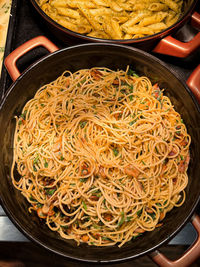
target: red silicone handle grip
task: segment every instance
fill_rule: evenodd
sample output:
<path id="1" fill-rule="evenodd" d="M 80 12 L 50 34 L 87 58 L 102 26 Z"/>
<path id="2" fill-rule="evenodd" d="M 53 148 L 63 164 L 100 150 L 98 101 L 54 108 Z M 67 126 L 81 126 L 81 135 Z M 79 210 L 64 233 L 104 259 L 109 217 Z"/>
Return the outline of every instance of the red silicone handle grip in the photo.
<path id="1" fill-rule="evenodd" d="M 167 55 L 183 58 L 188 56 L 198 48 L 200 47 L 200 32 L 198 32 L 192 40 L 186 43 L 180 41 L 176 39 L 171 36 L 168 36 L 162 39 L 156 46 L 153 51 L 154 52 Z M 192 15 L 191 20 L 191 24 L 197 28 L 200 29 L 200 14 L 196 12 Z"/>
<path id="2" fill-rule="evenodd" d="M 186 267 L 191 265 L 199 256 L 200 258 L 200 217 L 196 215 L 194 217 L 193 215 L 192 223 L 198 233 L 198 237 L 194 244 L 192 246 L 182 257 L 175 261 L 172 261 L 167 258 L 161 253 L 158 251 L 153 252 L 151 255 L 150 255 L 154 262 L 158 264 L 159 266 L 164 267 Z"/>
<path id="3" fill-rule="evenodd" d="M 17 48 L 7 56 L 4 62 L 5 66 L 9 73 L 13 81 L 15 81 L 20 75 L 20 73 L 16 65 L 17 60 L 25 54 L 31 50 L 36 47 L 41 46 L 45 47 L 51 53 L 59 49 L 58 47 L 45 37 L 43 36 L 38 36 L 28 41 Z"/>
<path id="4" fill-rule="evenodd" d="M 195 96 L 197 100 L 199 103 L 200 105 L 200 66 L 199 64 L 195 70 L 194 70 L 190 76 L 187 81 L 187 85 L 188 85 Z"/>

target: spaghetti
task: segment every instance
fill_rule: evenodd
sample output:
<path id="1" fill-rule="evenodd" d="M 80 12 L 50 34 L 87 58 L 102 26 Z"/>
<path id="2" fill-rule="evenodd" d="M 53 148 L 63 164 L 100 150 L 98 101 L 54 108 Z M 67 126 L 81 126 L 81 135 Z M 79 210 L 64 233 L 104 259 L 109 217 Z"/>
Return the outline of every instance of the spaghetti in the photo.
<path id="1" fill-rule="evenodd" d="M 78 244 L 82 242 L 97 246 L 122 245 L 146 231 L 151 231 L 162 225 L 162 221 L 168 211 L 175 207 L 181 206 L 185 199 L 185 188 L 188 182 L 187 170 L 190 158 L 189 153 L 190 137 L 179 113 L 176 112 L 168 97 L 164 95 L 157 84 L 152 85 L 148 77 L 140 77 L 130 69 L 114 71 L 106 68 L 81 69 L 74 73 L 67 71 L 54 81 L 40 88 L 32 99 L 26 103 L 20 116 L 16 118 L 16 127 L 14 139 L 14 157 L 11 172 L 13 185 L 21 192 L 31 205 L 29 211 L 36 211 L 39 217 L 43 219 L 51 230 L 59 233 L 62 238 L 76 240 Z M 16 166 L 20 178 L 14 177 L 14 170 Z"/>

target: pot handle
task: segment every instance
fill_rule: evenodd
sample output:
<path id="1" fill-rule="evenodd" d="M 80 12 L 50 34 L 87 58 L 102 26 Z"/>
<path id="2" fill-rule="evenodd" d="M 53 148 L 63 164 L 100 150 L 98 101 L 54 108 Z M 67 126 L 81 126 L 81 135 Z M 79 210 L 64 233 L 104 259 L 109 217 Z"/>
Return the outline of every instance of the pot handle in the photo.
<path id="1" fill-rule="evenodd" d="M 194 51 L 199 47 L 200 47 L 200 32 L 198 32 L 191 41 L 184 43 L 186 42 L 182 42 L 176 39 L 171 36 L 168 36 L 162 39 L 156 46 L 153 50 L 153 52 L 177 57 L 184 58 L 191 54 Z M 200 29 L 200 14 L 196 12 L 195 11 L 191 17 L 191 24 L 199 29 Z"/>
<path id="2" fill-rule="evenodd" d="M 4 62 L 6 68 L 13 81 L 14 81 L 21 75 L 16 65 L 17 60 L 31 50 L 37 47 L 42 46 L 47 49 L 50 53 L 54 52 L 59 49 L 58 47 L 45 37 L 43 36 L 38 36 L 26 42 L 17 48 L 9 54 L 6 58 Z"/>
<path id="3" fill-rule="evenodd" d="M 197 99 L 200 105 L 200 65 L 198 65 L 195 70 L 194 70 L 190 76 L 187 81 L 187 84 L 190 88 L 193 93 Z"/>
<path id="4" fill-rule="evenodd" d="M 198 234 L 198 237 L 194 244 L 184 253 L 182 257 L 174 261 L 172 261 L 167 258 L 161 253 L 157 250 L 152 253 L 149 255 L 155 263 L 162 267 L 186 267 L 193 263 L 200 255 L 200 218 L 198 215 L 194 215 L 192 218 L 192 223 Z"/>

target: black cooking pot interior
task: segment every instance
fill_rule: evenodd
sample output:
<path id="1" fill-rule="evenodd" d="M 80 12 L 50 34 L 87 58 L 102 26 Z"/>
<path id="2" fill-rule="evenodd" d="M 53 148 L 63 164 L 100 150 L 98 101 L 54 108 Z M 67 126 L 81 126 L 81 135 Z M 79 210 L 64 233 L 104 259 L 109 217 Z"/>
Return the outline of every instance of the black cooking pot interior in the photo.
<path id="1" fill-rule="evenodd" d="M 153 250 L 171 238 L 186 222 L 194 211 L 199 199 L 200 191 L 200 182 L 199 178 L 200 168 L 199 160 L 200 156 L 200 133 L 199 128 L 200 114 L 199 107 L 193 96 L 183 82 L 178 78 L 167 68 L 165 64 L 147 53 L 120 45 L 102 44 L 87 44 L 64 49 L 48 55 L 34 64 L 20 76 L 16 82 L 10 87 L 9 91 L 0 107 L 0 159 L 0 175 L 1 179 L 0 192 L 2 203 L 8 215 L 19 229 L 28 237 L 45 247 L 57 253 L 74 259 L 78 259 L 83 261 L 100 262 L 118 261 L 136 257 Z M 110 68 L 114 70 L 121 69 L 125 70 L 127 65 L 134 69 L 138 74 L 148 76 L 153 82 L 158 82 L 161 88 L 165 88 L 165 94 L 170 97 L 176 109 L 181 115 L 185 123 L 192 138 L 191 151 L 191 161 L 189 167 L 189 179 L 186 191 L 186 200 L 183 206 L 179 208 L 175 208 L 165 217 L 163 226 L 157 228 L 152 232 L 147 232 L 140 237 L 134 240 L 129 242 L 119 249 L 117 246 L 107 247 L 96 247 L 83 244 L 77 246 L 75 241 L 62 239 L 59 235 L 49 230 L 47 226 L 38 218 L 34 212 L 30 214 L 28 211 L 29 204 L 21 194 L 12 185 L 10 177 L 10 172 L 13 155 L 13 139 L 15 123 L 14 116 L 20 114 L 23 107 L 28 100 L 33 97 L 35 93 L 41 86 L 54 80 L 61 75 L 64 70 L 69 70 L 73 72 L 80 69 L 93 67 L 97 66 Z"/>

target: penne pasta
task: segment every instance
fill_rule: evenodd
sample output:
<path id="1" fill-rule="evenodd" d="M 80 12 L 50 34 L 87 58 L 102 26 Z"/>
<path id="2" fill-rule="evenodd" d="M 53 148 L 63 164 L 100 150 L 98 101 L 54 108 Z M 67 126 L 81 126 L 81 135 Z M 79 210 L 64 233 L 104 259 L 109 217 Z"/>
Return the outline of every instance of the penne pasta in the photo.
<path id="1" fill-rule="evenodd" d="M 161 31 L 165 29 L 166 28 L 166 24 L 162 22 L 158 23 L 157 23 L 149 25 L 148 28 L 154 31 L 154 33 L 160 32 Z"/>
<path id="2" fill-rule="evenodd" d="M 180 6 L 175 2 L 177 1 L 167 0 L 161 0 L 161 2 L 165 4 L 172 10 L 176 12 L 179 12 Z"/>
<path id="3" fill-rule="evenodd" d="M 122 0 L 43 0 L 38 0 L 38 4 L 46 14 L 58 23 L 72 31 L 92 37 L 104 39 L 131 39 L 140 38 L 160 32 L 177 22 L 180 17 L 182 8 L 185 3 L 181 0 Z"/>
<path id="4" fill-rule="evenodd" d="M 143 34 L 150 35 L 154 34 L 154 31 L 151 29 L 147 27 L 143 27 L 134 25 L 134 26 L 126 28 L 123 29 L 127 32 L 125 33 L 132 34 Z"/>
<path id="5" fill-rule="evenodd" d="M 164 5 L 166 4 L 160 3 L 153 3 L 149 5 L 148 9 L 155 12 L 156 11 L 167 11 L 168 10 L 168 6 Z"/>
<path id="6" fill-rule="evenodd" d="M 158 13 L 149 17 L 146 17 L 142 19 L 139 23 L 139 26 L 144 26 L 142 27 L 146 26 L 156 23 L 161 22 L 167 15 L 167 13 L 161 12 Z"/>
<path id="7" fill-rule="evenodd" d="M 57 11 L 58 14 L 64 16 L 76 19 L 79 19 L 80 17 L 80 16 L 79 12 L 76 11 L 72 9 L 60 7 Z"/>

